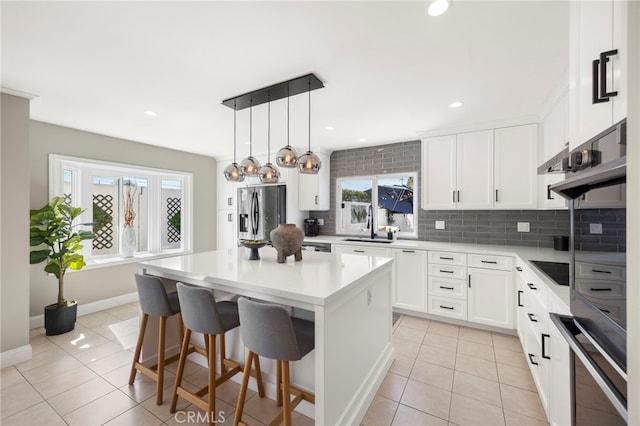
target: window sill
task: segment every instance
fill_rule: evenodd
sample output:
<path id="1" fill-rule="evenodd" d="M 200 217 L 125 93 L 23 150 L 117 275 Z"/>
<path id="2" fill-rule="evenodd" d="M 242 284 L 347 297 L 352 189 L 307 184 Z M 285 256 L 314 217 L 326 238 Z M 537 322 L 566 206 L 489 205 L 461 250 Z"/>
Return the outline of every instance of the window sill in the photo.
<path id="1" fill-rule="evenodd" d="M 81 270 L 87 270 L 96 269 L 115 266 L 157 259 L 171 257 L 181 255 L 192 254 L 192 250 L 181 250 L 179 251 L 175 251 L 159 253 L 136 253 L 133 257 L 127 258 L 116 256 L 107 258 L 88 260 L 86 266 Z"/>

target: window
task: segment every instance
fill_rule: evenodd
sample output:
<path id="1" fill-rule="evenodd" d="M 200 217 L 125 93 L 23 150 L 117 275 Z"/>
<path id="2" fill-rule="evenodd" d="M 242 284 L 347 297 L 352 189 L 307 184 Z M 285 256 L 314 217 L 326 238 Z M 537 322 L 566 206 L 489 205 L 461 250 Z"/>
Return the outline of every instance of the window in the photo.
<path id="1" fill-rule="evenodd" d="M 192 174 L 187 173 L 63 156 L 51 154 L 50 159 L 50 196 L 63 195 L 69 204 L 85 209 L 79 223 L 93 223 L 94 239 L 84 244 L 83 253 L 87 264 L 99 264 L 122 260 L 124 255 L 121 245 L 121 234 L 126 224 L 134 229 L 136 242 L 133 257 L 142 257 L 191 251 L 192 228 L 191 224 L 192 210 L 192 192 L 191 188 Z"/>
<path id="2" fill-rule="evenodd" d="M 389 230 L 398 231 L 398 236 L 408 238 L 417 238 L 417 213 L 418 203 L 414 196 L 418 190 L 416 186 L 417 178 L 417 173 L 404 173 L 400 174 L 373 176 L 347 177 L 337 179 L 337 204 L 336 234 L 370 235 L 372 226 L 378 236 L 384 237 Z"/>

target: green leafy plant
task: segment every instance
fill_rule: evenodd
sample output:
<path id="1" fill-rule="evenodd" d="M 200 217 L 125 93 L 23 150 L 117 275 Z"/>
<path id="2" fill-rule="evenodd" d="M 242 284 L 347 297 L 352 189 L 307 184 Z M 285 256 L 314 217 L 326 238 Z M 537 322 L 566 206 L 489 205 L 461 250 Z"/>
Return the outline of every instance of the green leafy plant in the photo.
<path id="1" fill-rule="evenodd" d="M 172 226 L 179 234 L 181 231 L 181 212 L 179 209 L 175 214 L 170 217 L 168 221 L 169 225 Z"/>
<path id="2" fill-rule="evenodd" d="M 63 292 L 64 288 L 64 277 L 67 269 L 80 270 L 86 265 L 84 258 L 79 252 L 83 248 L 81 241 L 94 238 L 93 232 L 77 229 L 78 226 L 93 226 L 93 223 L 73 224 L 74 220 L 84 211 L 78 207 L 72 207 L 65 203 L 64 197 L 54 197 L 48 204 L 38 210 L 30 210 L 30 247 L 45 247 L 30 251 L 30 264 L 35 264 L 47 261 L 44 271 L 53 274 L 58 280 L 58 292 L 57 305 L 61 307 L 67 305 Z"/>

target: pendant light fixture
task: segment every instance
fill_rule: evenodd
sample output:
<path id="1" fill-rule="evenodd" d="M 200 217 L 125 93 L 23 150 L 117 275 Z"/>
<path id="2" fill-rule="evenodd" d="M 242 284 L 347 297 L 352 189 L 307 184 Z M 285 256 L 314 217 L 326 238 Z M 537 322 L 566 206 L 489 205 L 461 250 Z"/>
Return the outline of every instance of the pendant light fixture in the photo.
<path id="1" fill-rule="evenodd" d="M 236 161 L 236 148 L 237 144 L 236 123 L 236 106 L 234 102 L 234 152 L 233 163 L 229 164 L 224 170 L 224 175 L 227 181 L 234 182 L 240 182 L 244 181 L 245 176 L 240 167 Z"/>
<path id="2" fill-rule="evenodd" d="M 280 172 L 270 161 L 270 100 L 268 103 L 268 154 L 267 163 L 259 169 L 259 176 L 261 183 L 278 183 L 280 176 Z"/>
<path id="3" fill-rule="evenodd" d="M 253 177 L 258 176 L 259 171 L 261 167 L 260 163 L 252 156 L 252 112 L 253 102 L 251 98 L 250 107 L 250 136 L 249 141 L 250 151 L 249 156 L 241 161 L 240 166 L 241 170 L 245 175 L 249 177 Z"/>
<path id="4" fill-rule="evenodd" d="M 290 99 L 289 94 L 289 88 L 287 85 L 287 145 L 279 150 L 276 155 L 276 162 L 278 166 L 286 168 L 295 168 L 297 165 L 298 155 L 294 148 L 290 146 L 289 139 L 290 124 L 289 123 L 289 103 Z"/>
<path id="5" fill-rule="evenodd" d="M 317 155 L 311 151 L 311 101 L 310 97 L 311 89 L 311 79 L 309 79 L 308 86 L 308 94 L 309 104 L 308 108 L 309 118 L 309 144 L 308 151 L 303 155 L 298 158 L 298 172 L 305 174 L 316 174 L 319 172 L 321 165 L 321 161 Z"/>

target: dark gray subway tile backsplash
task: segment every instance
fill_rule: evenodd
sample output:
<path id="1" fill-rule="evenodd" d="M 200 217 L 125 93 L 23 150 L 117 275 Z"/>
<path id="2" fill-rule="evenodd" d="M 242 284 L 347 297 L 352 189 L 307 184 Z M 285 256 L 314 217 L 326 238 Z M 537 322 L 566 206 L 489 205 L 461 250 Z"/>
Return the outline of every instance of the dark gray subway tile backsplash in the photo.
<path id="1" fill-rule="evenodd" d="M 430 211 L 418 209 L 418 239 L 425 241 L 452 242 L 539 247 L 553 247 L 553 237 L 557 235 L 569 236 L 569 210 L 434 210 Z M 325 212 L 311 212 L 310 216 L 324 219 L 324 226 L 319 228 L 322 235 L 335 235 L 335 215 L 336 179 L 340 177 L 391 173 L 418 172 L 418 182 L 421 176 L 421 144 L 419 140 L 399 143 L 337 151 L 332 152 L 330 163 L 330 193 L 331 201 L 330 210 Z M 577 210 L 576 219 L 577 232 L 576 241 L 579 249 L 587 250 L 604 249 L 618 251 L 625 246 L 625 209 L 591 209 L 589 210 Z M 589 221 L 596 221 L 603 224 L 603 235 L 589 235 Z M 530 233 L 517 232 L 517 222 L 530 222 Z M 445 220 L 445 230 L 435 230 L 435 220 Z"/>

